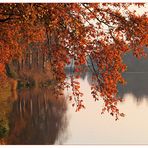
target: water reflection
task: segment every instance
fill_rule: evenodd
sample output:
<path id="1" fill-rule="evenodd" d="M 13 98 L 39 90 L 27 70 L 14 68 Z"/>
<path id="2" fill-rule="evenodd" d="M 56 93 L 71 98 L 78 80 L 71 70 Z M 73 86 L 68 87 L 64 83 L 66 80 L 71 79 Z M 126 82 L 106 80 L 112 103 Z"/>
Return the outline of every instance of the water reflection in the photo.
<path id="1" fill-rule="evenodd" d="M 11 102 L 10 108 L 7 112 L 8 121 L 9 125 L 9 131 L 8 136 L 6 140 L 7 144 L 74 144 L 139 144 L 148 144 L 148 127 L 147 129 L 148 121 L 147 115 L 148 113 L 148 108 L 147 104 L 144 100 L 148 100 L 148 73 L 124 73 L 123 77 L 124 76 L 127 81 L 127 85 L 123 87 L 124 86 L 119 86 L 119 95 L 126 98 L 126 102 L 119 102 L 119 109 L 127 115 L 123 118 L 116 122 L 113 117 L 108 114 L 101 115 L 102 105 L 103 101 L 95 102 L 90 92 L 91 77 L 91 73 L 84 73 L 79 80 L 81 85 L 81 89 L 84 94 L 84 101 L 86 109 L 79 112 L 75 112 L 75 109 L 71 107 L 71 103 L 67 102 L 63 97 L 57 100 L 50 89 L 30 89 L 22 90 L 18 92 L 13 92 L 7 101 L 9 103 Z M 139 106 L 134 101 L 142 102 Z M 69 108 L 67 104 L 67 103 L 69 103 Z"/>
<path id="2" fill-rule="evenodd" d="M 126 99 L 124 102 L 119 102 L 118 107 L 120 111 L 121 112 L 125 113 L 126 116 L 116 121 L 114 119 L 110 114 L 106 113 L 102 115 L 101 114 L 102 106 L 104 106 L 102 101 L 101 98 L 98 102 L 92 101 L 94 100 L 90 92 L 90 85 L 88 81 L 90 77 L 86 77 L 84 80 L 80 79 L 79 81 L 81 85 L 81 90 L 84 94 L 84 101 L 86 108 L 87 109 L 82 110 L 79 112 L 75 112 L 75 110 L 71 107 L 69 107 L 67 112 L 71 118 L 69 118 L 69 124 L 68 128 L 69 134 L 68 140 L 63 143 L 66 144 L 120 144 L 148 144 L 148 127 L 147 129 L 148 121 L 148 116 L 147 118 L 148 110 L 148 105 L 145 101 L 145 100 L 139 105 L 138 106 L 135 102 L 135 97 L 127 92 L 124 92 L 124 97 L 125 95 Z"/>
<path id="3" fill-rule="evenodd" d="M 121 84 L 118 88 L 119 92 L 119 97 L 120 95 L 123 99 L 125 95 L 128 94 L 132 94 L 137 102 L 138 103 L 140 103 L 144 98 L 148 98 L 148 73 L 132 73 L 128 72 L 123 75 L 123 76 L 127 82 L 128 83 L 124 86 L 121 86 Z M 148 99 L 147 100 L 148 102 Z"/>
<path id="4" fill-rule="evenodd" d="M 64 141 L 66 137 L 66 130 L 67 124 L 66 111 L 67 107 L 66 102 L 63 98 L 58 99 L 58 100 L 54 98 L 54 96 L 49 89 L 32 89 L 30 90 L 25 90 L 18 92 L 18 96 L 16 96 L 11 113 L 9 115 L 9 129 L 10 127 L 9 135 L 7 139 L 7 144 L 51 144 L 60 143 Z M 13 99 L 15 98 L 11 98 L 9 99 Z"/>
<path id="5" fill-rule="evenodd" d="M 133 95 L 135 100 L 136 100 L 137 103 L 140 103 L 143 99 L 147 97 L 148 99 L 148 72 L 139 72 L 141 71 L 133 72 L 130 71 L 123 73 L 123 77 L 124 77 L 127 83 L 125 84 L 127 85 L 118 85 L 118 91 L 119 91 L 118 95 L 122 98 L 124 98 L 125 95 L 130 93 L 131 94 Z M 80 79 L 83 80 L 87 80 L 90 86 L 92 83 L 92 78 L 91 80 L 92 73 L 90 71 L 86 73 L 83 73 L 80 75 Z M 71 75 L 73 73 L 70 71 L 71 70 L 67 71 L 67 75 Z M 129 66 L 129 64 L 131 62 L 128 61 L 126 61 Z M 135 65 L 132 67 L 136 67 L 136 65 Z M 145 67 L 144 71 L 146 69 Z"/>

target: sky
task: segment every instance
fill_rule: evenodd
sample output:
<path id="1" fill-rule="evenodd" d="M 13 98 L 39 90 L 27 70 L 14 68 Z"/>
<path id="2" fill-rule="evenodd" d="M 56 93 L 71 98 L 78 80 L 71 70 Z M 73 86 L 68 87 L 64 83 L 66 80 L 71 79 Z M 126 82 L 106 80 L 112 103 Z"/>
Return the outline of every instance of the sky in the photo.
<path id="1" fill-rule="evenodd" d="M 141 8 L 136 8 L 136 13 L 140 15 L 141 15 L 145 12 L 147 12 L 148 14 L 148 1 L 145 5 L 145 7 Z M 134 6 L 132 7 L 131 8 L 131 9 L 135 9 L 135 6 Z"/>

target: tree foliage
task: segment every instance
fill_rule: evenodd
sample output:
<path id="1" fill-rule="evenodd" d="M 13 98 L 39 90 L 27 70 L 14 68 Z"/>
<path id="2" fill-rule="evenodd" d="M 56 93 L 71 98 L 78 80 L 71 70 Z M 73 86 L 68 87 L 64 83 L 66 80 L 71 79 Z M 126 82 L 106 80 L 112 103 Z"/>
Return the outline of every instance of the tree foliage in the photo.
<path id="1" fill-rule="evenodd" d="M 122 59 L 123 55 L 132 50 L 135 56 L 139 58 L 145 55 L 143 47 L 148 45 L 148 18 L 146 13 L 140 16 L 130 9 L 131 4 L 132 5 L 143 8 L 144 4 L 120 3 L 63 3 L 37 4 L 22 4 L 17 3 L 9 4 L 0 4 L 0 48 L 0 73 L 5 74 L 5 64 L 9 62 L 10 60 L 15 58 L 20 59 L 23 51 L 25 51 L 31 42 L 40 42 L 40 48 L 44 49 L 45 53 L 48 54 L 54 77 L 60 84 L 56 87 L 56 91 L 66 88 L 72 87 L 74 97 L 69 99 L 74 101 L 73 106 L 77 106 L 77 110 L 78 110 L 84 107 L 82 99 L 79 99 L 84 95 L 79 91 L 80 85 L 77 79 L 84 70 L 80 66 L 88 63 L 88 58 L 91 62 L 91 70 L 93 74 L 92 78 L 94 82 L 91 87 L 92 91 L 92 95 L 95 100 L 99 99 L 100 94 L 104 100 L 105 106 L 102 111 L 102 113 L 106 110 L 118 118 L 118 114 L 122 116 L 116 106 L 118 101 L 117 90 L 117 83 L 125 84 L 125 80 L 123 79 L 122 74 L 127 68 Z M 74 61 L 74 68 L 73 75 L 70 76 L 71 82 L 69 83 L 65 82 L 66 75 L 64 71 L 65 66 L 70 63 L 72 58 Z"/>

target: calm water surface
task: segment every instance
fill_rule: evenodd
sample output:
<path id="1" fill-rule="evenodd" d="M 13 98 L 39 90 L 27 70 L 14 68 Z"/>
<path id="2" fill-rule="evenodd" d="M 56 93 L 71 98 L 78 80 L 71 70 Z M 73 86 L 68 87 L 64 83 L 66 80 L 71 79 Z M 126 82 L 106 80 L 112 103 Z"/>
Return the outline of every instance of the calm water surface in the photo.
<path id="1" fill-rule="evenodd" d="M 100 114 L 103 106 L 103 103 L 100 98 L 100 102 L 95 102 L 90 93 L 90 79 L 89 75 L 85 75 L 79 80 L 81 84 L 81 90 L 84 94 L 84 102 L 86 107 L 87 108 L 75 113 L 75 109 L 72 107 L 70 102 L 65 100 L 66 96 L 70 93 L 65 90 L 65 98 L 64 97 L 58 100 L 56 100 L 50 90 L 44 89 L 39 89 L 23 90 L 13 94 L 7 98 L 7 102 L 11 102 L 10 109 L 7 113 L 8 120 L 9 126 L 9 133 L 7 137 L 7 144 L 148 144 L 148 73 L 128 73 L 124 75 L 128 83 L 125 87 L 119 86 L 119 92 L 120 96 L 124 98 L 124 101 L 119 104 L 118 106 L 121 112 L 123 112 L 127 115 L 117 121 L 116 122 L 114 117 L 106 113 L 102 115 Z"/>

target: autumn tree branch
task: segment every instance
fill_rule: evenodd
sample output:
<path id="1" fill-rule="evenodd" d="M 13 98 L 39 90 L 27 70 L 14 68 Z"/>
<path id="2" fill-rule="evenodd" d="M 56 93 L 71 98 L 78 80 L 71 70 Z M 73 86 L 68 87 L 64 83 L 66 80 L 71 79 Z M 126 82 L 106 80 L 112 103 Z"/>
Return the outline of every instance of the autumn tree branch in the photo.
<path id="1" fill-rule="evenodd" d="M 96 70 L 94 65 L 94 63 L 91 57 L 89 54 L 86 55 L 89 57 L 92 66 L 93 72 L 98 80 L 98 82 L 101 82 L 104 83 L 103 80 L 101 79 L 101 77 L 99 77 L 98 72 Z M 100 83 L 99 84 L 100 84 Z"/>
<path id="2" fill-rule="evenodd" d="M 84 4 L 82 4 L 89 12 L 93 14 L 96 19 L 99 23 L 103 23 L 104 24 L 110 28 L 113 28 L 113 26 L 111 26 L 104 21 L 99 19 L 93 11 L 88 7 Z"/>

